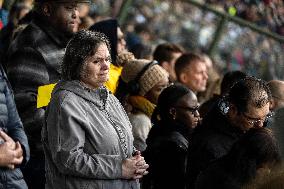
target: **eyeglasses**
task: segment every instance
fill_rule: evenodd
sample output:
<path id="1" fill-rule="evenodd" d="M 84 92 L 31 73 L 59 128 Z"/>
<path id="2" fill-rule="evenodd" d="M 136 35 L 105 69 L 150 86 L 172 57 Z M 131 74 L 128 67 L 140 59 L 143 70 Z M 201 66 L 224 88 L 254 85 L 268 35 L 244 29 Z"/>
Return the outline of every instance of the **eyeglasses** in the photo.
<path id="1" fill-rule="evenodd" d="M 268 119 L 272 117 L 274 114 L 274 112 L 270 111 L 265 117 L 264 119 L 259 119 L 253 118 L 249 116 L 248 116 L 244 113 L 241 114 L 246 118 L 246 119 L 249 124 L 254 125 L 258 123 L 264 122 Z"/>
<path id="2" fill-rule="evenodd" d="M 186 111 L 190 111 L 192 115 L 193 114 L 194 116 L 197 115 L 199 108 L 199 106 L 193 107 L 187 107 L 179 106 L 175 106 L 175 108 L 185 109 Z"/>

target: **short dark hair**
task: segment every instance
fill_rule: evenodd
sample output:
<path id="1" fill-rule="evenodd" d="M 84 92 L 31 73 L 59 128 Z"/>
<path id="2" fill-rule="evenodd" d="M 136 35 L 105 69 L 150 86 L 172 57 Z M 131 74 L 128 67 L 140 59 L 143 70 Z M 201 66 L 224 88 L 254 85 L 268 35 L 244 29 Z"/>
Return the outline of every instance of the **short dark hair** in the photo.
<path id="1" fill-rule="evenodd" d="M 205 62 L 203 58 L 199 54 L 193 53 L 189 52 L 191 53 L 186 53 L 180 56 L 177 60 L 175 66 L 175 70 L 177 77 L 178 80 L 180 80 L 180 76 L 183 72 L 187 66 L 196 61 L 198 61 Z"/>
<path id="2" fill-rule="evenodd" d="M 93 55 L 93 51 L 97 49 L 101 44 L 106 44 L 110 52 L 110 46 L 106 36 L 102 33 L 98 32 L 94 32 L 85 30 L 82 30 L 80 31 L 74 35 L 67 45 L 66 50 L 65 57 L 64 55 L 62 66 L 62 78 L 65 80 L 80 80 L 82 77 L 82 72 L 85 65 L 85 61 L 88 57 Z"/>
<path id="3" fill-rule="evenodd" d="M 271 101 L 271 93 L 269 88 L 266 82 L 262 80 L 252 76 L 247 76 L 246 78 L 239 81 L 233 85 L 228 94 L 228 101 L 236 106 L 238 111 L 241 112 L 246 112 L 248 104 L 250 104 L 254 106 L 255 107 L 260 108 L 264 106 Z"/>
<path id="4" fill-rule="evenodd" d="M 159 63 L 164 61 L 169 62 L 173 59 L 173 53 L 183 53 L 183 49 L 179 45 L 172 43 L 164 43 L 159 45 L 158 45 L 154 51 L 153 55 L 153 59 L 158 61 Z"/>
<path id="5" fill-rule="evenodd" d="M 237 82 L 242 79 L 244 79 L 247 75 L 247 74 L 241 71 L 230 71 L 226 73 L 223 78 L 221 84 L 221 95 L 224 95 L 229 92 L 230 88 Z"/>
<path id="6" fill-rule="evenodd" d="M 175 84 L 170 86 L 164 89 L 160 95 L 159 94 L 158 102 L 156 108 L 157 113 L 161 119 L 162 120 L 166 121 L 170 119 L 170 108 L 174 107 L 179 100 L 184 96 L 188 94 L 193 95 L 194 93 L 187 87 L 181 84 L 177 83 Z M 153 114 L 152 118 L 153 120 L 156 119 Z"/>

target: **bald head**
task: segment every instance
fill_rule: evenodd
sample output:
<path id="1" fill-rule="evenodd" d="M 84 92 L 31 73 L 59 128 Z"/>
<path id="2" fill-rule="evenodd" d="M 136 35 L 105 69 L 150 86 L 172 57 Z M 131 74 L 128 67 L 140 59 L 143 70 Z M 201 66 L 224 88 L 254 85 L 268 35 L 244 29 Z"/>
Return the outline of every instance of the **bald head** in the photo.
<path id="1" fill-rule="evenodd" d="M 284 81 L 276 80 L 272 80 L 268 82 L 268 85 L 271 91 L 272 97 L 272 103 L 271 108 L 274 110 L 278 109 L 282 107 L 284 107 Z"/>

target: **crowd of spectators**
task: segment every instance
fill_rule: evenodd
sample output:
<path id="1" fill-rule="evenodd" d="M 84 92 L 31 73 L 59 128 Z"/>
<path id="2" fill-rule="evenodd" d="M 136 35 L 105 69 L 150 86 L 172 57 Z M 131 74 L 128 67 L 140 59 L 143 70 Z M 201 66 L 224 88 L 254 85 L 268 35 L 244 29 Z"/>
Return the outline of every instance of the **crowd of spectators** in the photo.
<path id="1" fill-rule="evenodd" d="M 2 101 L 4 108 L 0 109 L 0 173 L 0 188 L 15 185 L 19 188 L 79 188 L 83 186 L 87 188 L 133 188 L 140 189 L 195 188 L 240 188 L 267 174 L 281 163 L 284 144 L 282 132 L 284 98 L 281 94 L 284 89 L 283 81 L 284 77 L 284 46 L 280 36 L 283 25 L 283 1 L 228 1 L 198 0 L 213 7 L 220 12 L 226 12 L 232 16 L 236 16 L 277 33 L 272 39 L 266 32 L 256 31 L 253 27 L 245 26 L 227 17 L 223 18 L 218 14 L 190 1 L 154 0 L 140 0 L 132 1 L 128 10 L 124 0 L 24 0 L 6 1 L 0 0 L 0 61 L 1 65 L 0 85 Z M 16 127 L 22 133 L 20 139 L 16 135 Z M 16 183 L 15 173 L 23 183 Z M 9 151 L 14 158 L 9 158 Z"/>

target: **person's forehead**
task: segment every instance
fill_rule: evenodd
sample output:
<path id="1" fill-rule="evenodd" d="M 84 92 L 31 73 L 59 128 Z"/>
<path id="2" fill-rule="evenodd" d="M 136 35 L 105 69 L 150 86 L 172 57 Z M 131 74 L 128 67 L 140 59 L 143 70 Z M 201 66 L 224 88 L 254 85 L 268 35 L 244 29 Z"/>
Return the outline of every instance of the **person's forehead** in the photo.
<path id="1" fill-rule="evenodd" d="M 249 113 L 250 117 L 255 117 L 257 118 L 262 116 L 266 116 L 269 112 L 269 102 L 268 102 L 261 107 L 257 107 L 250 103 L 248 104 L 247 109 L 247 113 L 248 115 Z"/>
<path id="2" fill-rule="evenodd" d="M 207 70 L 206 67 L 205 63 L 201 61 L 197 60 L 196 60 L 192 62 L 186 66 L 184 70 L 187 72 L 191 72 L 196 73 L 196 71 L 203 71 Z"/>

